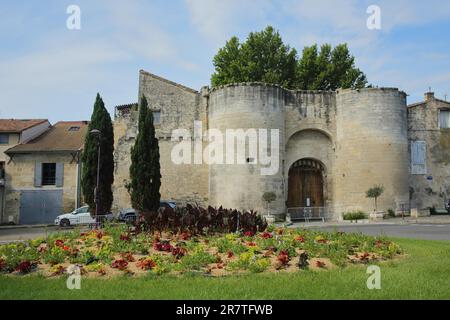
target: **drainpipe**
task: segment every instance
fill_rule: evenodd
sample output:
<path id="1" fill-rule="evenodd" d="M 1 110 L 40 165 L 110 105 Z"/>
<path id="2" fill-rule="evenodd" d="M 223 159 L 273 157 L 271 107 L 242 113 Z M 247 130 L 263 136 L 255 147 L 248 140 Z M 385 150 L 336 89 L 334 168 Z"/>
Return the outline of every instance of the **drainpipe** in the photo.
<path id="1" fill-rule="evenodd" d="M 77 177 L 76 182 L 77 180 L 76 187 L 77 185 L 76 192 L 76 208 L 82 207 L 81 206 L 81 151 L 78 151 L 77 154 Z"/>

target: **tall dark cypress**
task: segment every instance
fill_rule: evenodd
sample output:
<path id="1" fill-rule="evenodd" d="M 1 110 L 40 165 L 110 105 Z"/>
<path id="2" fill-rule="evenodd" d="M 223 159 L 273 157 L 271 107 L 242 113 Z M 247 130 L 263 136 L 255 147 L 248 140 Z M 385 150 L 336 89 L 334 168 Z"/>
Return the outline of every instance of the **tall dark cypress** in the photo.
<path id="1" fill-rule="evenodd" d="M 94 194 L 97 181 L 98 143 L 98 139 L 100 139 L 101 154 L 100 161 L 100 183 L 98 192 L 99 194 L 99 215 L 103 215 L 110 212 L 113 200 L 112 185 L 114 181 L 114 160 L 113 156 L 114 148 L 114 137 L 113 126 L 110 116 L 99 93 L 97 95 L 86 138 L 82 158 L 82 179 L 81 183 L 85 203 L 89 205 L 91 214 L 94 215 L 96 211 L 95 196 Z M 100 138 L 89 133 L 95 129 L 101 131 Z"/>
<path id="2" fill-rule="evenodd" d="M 134 145 L 131 151 L 131 157 L 132 163 L 130 167 L 130 177 L 131 181 L 128 186 L 131 197 L 133 208 L 142 214 L 150 212 L 155 212 L 159 209 L 160 203 L 160 188 L 161 184 L 160 163 L 160 158 L 158 141 L 155 135 L 155 130 L 153 121 L 153 112 L 149 110 L 146 98 L 143 96 L 140 101 L 138 134 Z"/>

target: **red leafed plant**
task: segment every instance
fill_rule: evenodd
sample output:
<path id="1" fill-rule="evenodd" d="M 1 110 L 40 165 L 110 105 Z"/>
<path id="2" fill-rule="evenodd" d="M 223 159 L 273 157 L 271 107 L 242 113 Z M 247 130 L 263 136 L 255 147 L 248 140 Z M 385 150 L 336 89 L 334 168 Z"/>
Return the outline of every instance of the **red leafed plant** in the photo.
<path id="1" fill-rule="evenodd" d="M 60 247 L 62 247 L 60 248 L 64 247 L 64 241 L 59 239 L 57 240 L 55 240 L 54 244 L 56 245 L 54 246 Z"/>
<path id="2" fill-rule="evenodd" d="M 120 235 L 120 240 L 123 241 L 129 242 L 131 241 L 131 237 L 127 234 L 122 234 L 124 235 Z"/>
<path id="3" fill-rule="evenodd" d="M 71 250 L 69 246 L 64 246 L 62 247 L 64 251 L 70 251 Z"/>
<path id="4" fill-rule="evenodd" d="M 6 261 L 4 259 L 0 259 L 0 272 L 1 272 L 6 269 Z"/>
<path id="5" fill-rule="evenodd" d="M 16 272 L 17 271 L 22 274 L 25 274 L 30 273 L 35 265 L 29 261 L 21 261 L 16 268 Z"/>
<path id="6" fill-rule="evenodd" d="M 228 251 L 227 253 L 227 257 L 230 259 L 234 257 L 234 253 L 232 251 Z"/>
<path id="7" fill-rule="evenodd" d="M 171 250 L 172 255 L 177 259 L 180 259 L 186 255 L 187 251 L 185 248 L 179 247 L 173 247 Z"/>
<path id="8" fill-rule="evenodd" d="M 283 251 L 280 252 L 277 258 L 277 260 L 282 264 L 280 265 L 286 266 L 289 262 L 290 260 L 288 252 L 283 250 Z"/>
<path id="9" fill-rule="evenodd" d="M 245 237 L 253 237 L 254 235 L 255 234 L 251 231 L 246 231 L 244 234 Z"/>
<path id="10" fill-rule="evenodd" d="M 361 255 L 357 255 L 357 256 L 361 261 L 366 262 L 369 260 L 370 256 L 370 254 L 366 252 L 362 253 Z"/>
<path id="11" fill-rule="evenodd" d="M 254 242 L 248 242 L 247 245 L 249 247 L 255 247 L 256 245 L 256 243 Z"/>
<path id="12" fill-rule="evenodd" d="M 122 259 L 126 260 L 128 262 L 134 262 L 135 260 L 135 259 L 132 254 L 131 252 L 125 252 L 121 253 L 121 255 Z"/>
<path id="13" fill-rule="evenodd" d="M 112 262 L 111 267 L 122 271 L 126 269 L 128 265 L 128 262 L 125 260 L 123 259 L 119 259 Z"/>
<path id="14" fill-rule="evenodd" d="M 269 239 L 273 237 L 273 236 L 272 234 L 268 232 L 265 232 L 261 234 L 261 237 L 264 239 Z"/>
<path id="15" fill-rule="evenodd" d="M 299 235 L 300 236 L 295 237 L 295 241 L 297 241 L 303 243 L 305 242 L 305 238 L 304 237 Z"/>
<path id="16" fill-rule="evenodd" d="M 150 270 L 156 267 L 156 263 L 151 259 L 142 259 L 136 263 L 136 265 L 137 267 L 142 269 L 143 270 Z"/>
<path id="17" fill-rule="evenodd" d="M 321 268 L 325 268 L 326 264 L 322 261 L 318 260 L 316 262 L 316 267 Z"/>
<path id="18" fill-rule="evenodd" d="M 320 239 L 316 241 L 318 242 L 316 243 L 327 244 L 329 241 L 327 239 Z"/>
<path id="19" fill-rule="evenodd" d="M 154 244 L 154 249 L 158 251 L 168 252 L 172 252 L 173 248 L 173 246 L 168 242 L 159 242 Z"/>
<path id="20" fill-rule="evenodd" d="M 180 239 L 186 241 L 190 239 L 191 238 L 191 234 L 188 232 L 184 232 L 180 234 Z"/>

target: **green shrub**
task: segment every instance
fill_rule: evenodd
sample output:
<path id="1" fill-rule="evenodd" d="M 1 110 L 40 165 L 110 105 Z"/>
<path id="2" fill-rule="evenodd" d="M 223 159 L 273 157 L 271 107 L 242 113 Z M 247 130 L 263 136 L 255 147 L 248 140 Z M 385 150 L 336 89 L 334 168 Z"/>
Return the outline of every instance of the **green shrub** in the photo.
<path id="1" fill-rule="evenodd" d="M 365 212 L 361 211 L 357 211 L 353 212 L 349 212 L 345 213 L 344 212 L 343 219 L 349 221 L 366 219 L 368 216 Z"/>
<path id="2" fill-rule="evenodd" d="M 395 212 L 393 209 L 389 209 L 387 210 L 388 216 L 393 218 L 396 217 Z"/>

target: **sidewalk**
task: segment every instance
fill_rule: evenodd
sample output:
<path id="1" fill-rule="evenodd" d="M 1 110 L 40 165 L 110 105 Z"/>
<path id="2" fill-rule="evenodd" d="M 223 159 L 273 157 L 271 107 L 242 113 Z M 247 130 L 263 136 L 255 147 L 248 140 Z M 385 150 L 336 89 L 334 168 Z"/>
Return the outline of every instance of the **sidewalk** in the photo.
<path id="1" fill-rule="evenodd" d="M 360 226 L 383 225 L 405 225 L 418 224 L 445 225 L 450 224 L 450 215 L 445 215 L 441 216 L 436 216 L 413 218 L 408 216 L 403 219 L 400 217 L 386 219 L 378 221 L 365 220 L 361 220 L 357 222 L 343 221 L 328 221 L 324 222 L 320 221 L 305 222 L 301 220 L 299 221 L 293 221 L 293 224 L 289 225 L 291 227 L 299 227 L 304 228 L 313 227 L 354 226 Z M 277 223 L 276 226 L 282 226 L 287 225 L 284 223 Z"/>
<path id="2" fill-rule="evenodd" d="M 41 228 L 45 228 L 58 227 L 52 224 L 37 224 L 35 225 L 6 225 L 0 226 L 0 230 L 7 230 L 20 229 L 24 229 Z"/>

